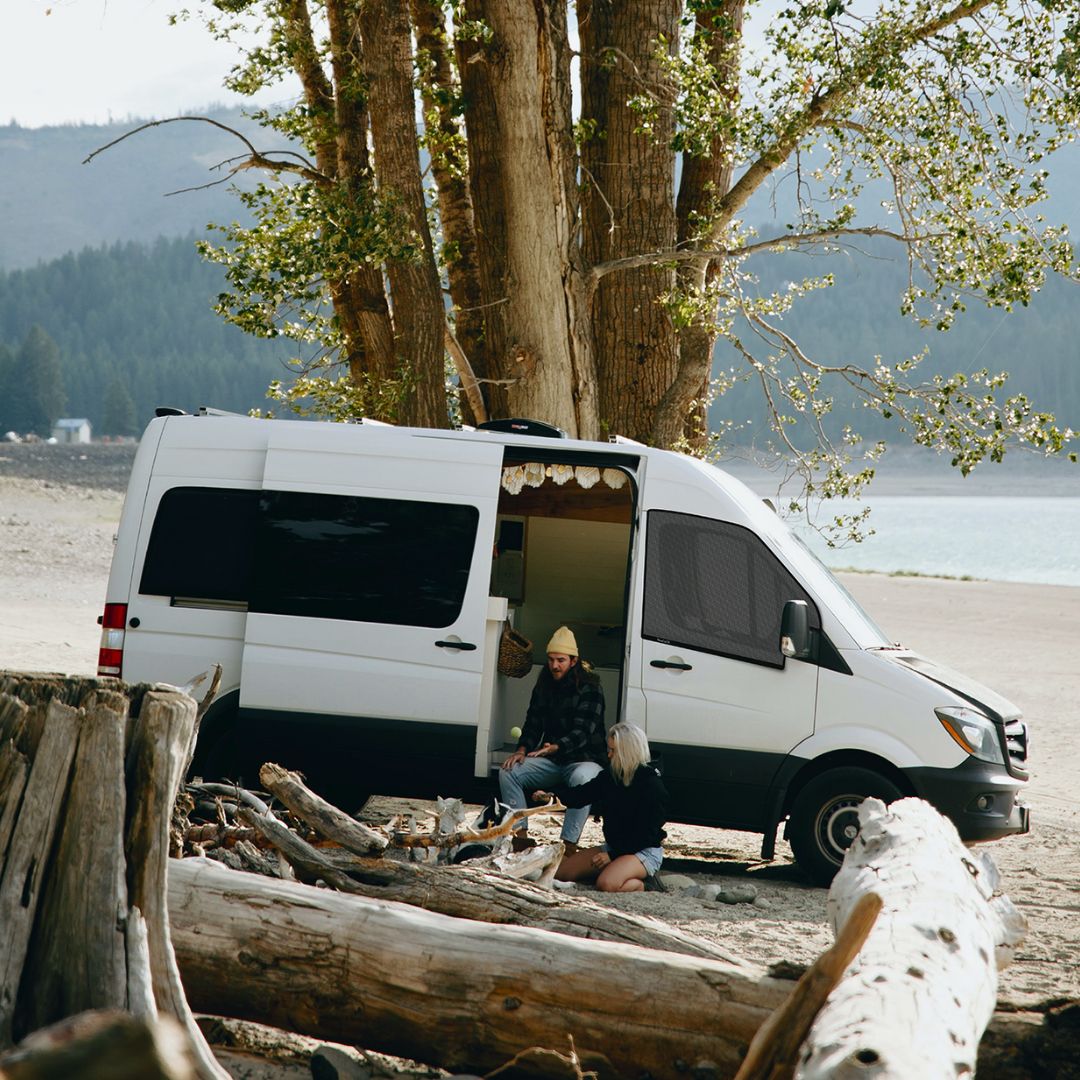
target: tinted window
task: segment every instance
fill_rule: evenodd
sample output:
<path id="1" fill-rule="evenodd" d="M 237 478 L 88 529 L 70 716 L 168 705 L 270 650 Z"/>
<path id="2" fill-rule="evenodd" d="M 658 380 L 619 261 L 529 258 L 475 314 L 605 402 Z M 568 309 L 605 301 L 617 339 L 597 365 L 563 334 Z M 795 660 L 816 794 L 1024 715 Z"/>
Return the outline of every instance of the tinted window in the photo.
<path id="1" fill-rule="evenodd" d="M 807 594 L 757 536 L 746 528 L 695 516 L 652 510 L 648 516 L 648 528 L 643 637 L 704 651 L 779 666 L 785 662 L 779 647 L 781 616 L 784 603 L 790 599 L 806 600 L 810 608 L 810 626 L 821 627 L 817 609 Z"/>
<path id="2" fill-rule="evenodd" d="M 450 626 L 458 616 L 466 590 L 479 517 L 476 507 L 427 502 L 290 492 L 263 491 L 260 500 L 260 531 L 256 557 L 256 592 L 250 604 L 254 612 L 432 627 Z"/>
<path id="3" fill-rule="evenodd" d="M 250 596 L 252 576 L 252 548 L 259 491 L 186 487 L 168 490 L 161 499 L 150 537 L 139 590 L 143 594 L 202 599 L 221 602 L 246 602 Z"/>

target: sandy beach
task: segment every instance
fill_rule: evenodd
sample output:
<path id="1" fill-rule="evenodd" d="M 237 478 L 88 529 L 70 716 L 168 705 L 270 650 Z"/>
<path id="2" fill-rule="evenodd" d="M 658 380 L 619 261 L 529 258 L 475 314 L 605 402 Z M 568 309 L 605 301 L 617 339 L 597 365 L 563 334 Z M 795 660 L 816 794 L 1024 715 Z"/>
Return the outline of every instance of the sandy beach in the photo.
<path id="1" fill-rule="evenodd" d="M 1032 780 L 1025 800 L 1032 806 L 1032 832 L 991 845 L 1008 893 L 1029 920 L 1029 935 L 1013 965 L 1001 974 L 999 1002 L 1011 1006 L 1032 1006 L 1051 999 L 1080 998 L 1080 819 L 1074 786 L 1080 767 L 1080 588 L 845 574 L 844 583 L 891 637 L 989 684 L 1021 707 L 1033 728 Z M 8 475 L 0 465 L 0 668 L 94 674 L 101 614 L 121 492 Z M 720 943 L 732 953 L 765 965 L 781 960 L 810 961 L 832 942 L 825 920 L 825 890 L 810 886 L 792 862 L 788 846 L 781 841 L 772 864 L 759 863 L 760 836 L 674 825 L 664 872 L 691 874 L 702 883 L 750 882 L 759 890 L 756 903 L 728 905 L 668 893 L 625 896 L 608 902 L 664 919 Z M 384 808 L 373 799 L 367 814 L 376 818 Z M 557 822 L 542 825 L 554 835 Z"/>

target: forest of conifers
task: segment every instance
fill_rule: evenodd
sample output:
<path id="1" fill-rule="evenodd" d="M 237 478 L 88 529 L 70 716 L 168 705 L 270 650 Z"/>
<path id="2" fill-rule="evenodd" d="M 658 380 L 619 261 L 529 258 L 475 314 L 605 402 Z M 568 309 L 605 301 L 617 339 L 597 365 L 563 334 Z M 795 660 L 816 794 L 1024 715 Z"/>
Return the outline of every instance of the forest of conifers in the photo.
<path id="1" fill-rule="evenodd" d="M 89 418 L 96 433 L 109 434 L 103 427 L 106 396 L 118 378 L 133 400 L 138 431 L 162 404 L 193 410 L 203 405 L 238 411 L 266 406 L 265 391 L 270 380 L 282 377 L 289 350 L 278 342 L 254 339 L 221 320 L 211 306 L 222 285 L 222 271 L 199 258 L 191 238 L 159 239 L 151 245 L 130 242 L 69 255 L 25 270 L 0 273 L 0 349 L 5 345 L 17 356 L 32 327 L 39 325 L 58 346 L 65 415 Z M 13 427 L 0 400 L 0 428 Z"/>
<path id="2" fill-rule="evenodd" d="M 284 376 L 290 345 L 248 337 L 216 316 L 211 305 L 223 286 L 222 272 L 198 257 L 191 237 L 89 249 L 22 270 L 0 273 L 0 344 L 17 354 L 32 326 L 39 325 L 58 346 L 65 415 L 87 417 L 101 434 L 107 393 L 118 378 L 134 401 L 137 429 L 164 403 L 191 410 L 203 404 L 238 411 L 267 407 L 264 393 L 270 380 Z M 1013 392 L 1021 391 L 1063 423 L 1080 428 L 1080 287 L 1052 280 L 1030 307 L 1008 314 L 974 307 L 946 334 L 920 329 L 897 313 L 905 266 L 890 259 L 888 249 L 865 245 L 861 253 L 815 258 L 793 253 L 781 268 L 773 258 L 761 290 L 784 289 L 787 281 L 832 271 L 837 285 L 811 294 L 793 309 L 784 326 L 820 361 L 864 360 L 877 354 L 890 361 L 918 352 L 926 342 L 933 349 L 924 373 L 979 370 L 1010 371 Z M 745 443 L 765 435 L 760 391 L 750 382 L 737 384 L 714 405 L 714 415 L 742 423 L 734 441 Z M 837 414 L 870 439 L 891 435 L 887 422 L 867 411 L 837 409 Z M 721 344 L 716 359 L 717 369 L 746 366 Z M 0 401 L 0 427 L 10 428 Z"/>

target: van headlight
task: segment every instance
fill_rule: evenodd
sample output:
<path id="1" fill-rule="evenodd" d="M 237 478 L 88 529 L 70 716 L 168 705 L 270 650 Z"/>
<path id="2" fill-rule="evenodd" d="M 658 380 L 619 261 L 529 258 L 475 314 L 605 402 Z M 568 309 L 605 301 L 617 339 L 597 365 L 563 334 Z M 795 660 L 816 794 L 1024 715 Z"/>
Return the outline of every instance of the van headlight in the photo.
<path id="1" fill-rule="evenodd" d="M 1004 765 L 1004 757 L 996 726 L 989 718 L 971 708 L 963 707 L 941 707 L 934 710 L 936 715 L 942 725 L 955 742 L 969 754 L 984 761 Z"/>

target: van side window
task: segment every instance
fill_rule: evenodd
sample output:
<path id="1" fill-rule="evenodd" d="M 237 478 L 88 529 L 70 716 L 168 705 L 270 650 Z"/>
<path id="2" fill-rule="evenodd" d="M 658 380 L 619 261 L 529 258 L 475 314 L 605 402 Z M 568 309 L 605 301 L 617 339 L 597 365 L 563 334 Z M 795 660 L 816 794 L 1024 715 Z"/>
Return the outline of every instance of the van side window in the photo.
<path id="1" fill-rule="evenodd" d="M 201 600 L 211 603 L 243 604 L 247 602 L 251 590 L 253 542 L 259 491 L 242 489 L 179 487 L 166 491 L 160 501 L 148 544 L 139 590 L 142 594 Z"/>
<path id="2" fill-rule="evenodd" d="M 260 526 L 255 563 L 255 587 L 249 610 L 264 613 L 442 628 L 455 622 L 465 597 L 480 513 L 472 506 L 420 501 L 263 490 L 260 500 Z"/>
<path id="3" fill-rule="evenodd" d="M 781 616 L 784 603 L 792 598 L 809 603 L 811 627 L 820 628 L 820 616 L 813 601 L 753 531 L 740 526 L 686 514 L 655 510 L 648 513 L 643 637 L 688 648 L 754 662 L 782 667 L 785 662 L 779 647 Z"/>

